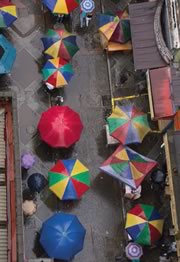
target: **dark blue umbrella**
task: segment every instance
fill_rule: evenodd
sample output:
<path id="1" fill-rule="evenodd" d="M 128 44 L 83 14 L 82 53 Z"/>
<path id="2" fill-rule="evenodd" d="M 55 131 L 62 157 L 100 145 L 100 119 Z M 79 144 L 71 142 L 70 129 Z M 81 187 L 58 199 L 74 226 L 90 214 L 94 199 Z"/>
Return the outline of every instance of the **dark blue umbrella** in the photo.
<path id="1" fill-rule="evenodd" d="M 31 191 L 40 193 L 41 190 L 47 185 L 47 181 L 43 175 L 39 173 L 35 173 L 31 175 L 30 175 L 27 182 L 28 184 L 28 186 Z"/>
<path id="2" fill-rule="evenodd" d="M 16 56 L 16 50 L 8 40 L 2 35 L 0 35 L 0 74 L 5 74 L 10 72 L 14 63 Z"/>
<path id="3" fill-rule="evenodd" d="M 86 232 L 85 228 L 82 225 L 76 216 L 74 215 L 62 213 L 57 213 L 44 222 L 41 231 L 40 242 L 46 252 L 50 258 L 60 259 L 63 260 L 68 261 L 72 259 L 75 255 L 83 249 L 83 245 Z"/>

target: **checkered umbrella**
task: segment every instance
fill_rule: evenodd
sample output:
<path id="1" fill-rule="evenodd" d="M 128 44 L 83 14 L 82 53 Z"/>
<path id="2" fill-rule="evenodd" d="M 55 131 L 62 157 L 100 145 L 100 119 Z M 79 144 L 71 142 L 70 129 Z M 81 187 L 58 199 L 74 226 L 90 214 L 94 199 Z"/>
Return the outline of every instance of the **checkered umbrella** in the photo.
<path id="1" fill-rule="evenodd" d="M 83 0 L 80 5 L 83 12 L 84 11 L 86 13 L 91 13 L 95 8 L 95 4 L 93 0 Z"/>
<path id="2" fill-rule="evenodd" d="M 136 260 L 141 259 L 139 258 L 143 255 L 143 251 L 141 246 L 133 242 L 130 242 L 126 247 L 125 249 L 126 255 L 127 258 L 131 260 Z"/>

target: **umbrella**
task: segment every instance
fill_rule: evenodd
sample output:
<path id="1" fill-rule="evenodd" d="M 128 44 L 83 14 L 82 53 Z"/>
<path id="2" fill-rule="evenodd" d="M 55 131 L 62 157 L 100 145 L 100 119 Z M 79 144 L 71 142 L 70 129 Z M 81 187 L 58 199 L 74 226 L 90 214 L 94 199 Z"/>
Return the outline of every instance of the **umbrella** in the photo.
<path id="1" fill-rule="evenodd" d="M 33 154 L 29 153 L 24 153 L 21 157 L 21 166 L 26 169 L 28 169 L 32 167 L 35 163 L 35 156 Z"/>
<path id="2" fill-rule="evenodd" d="M 11 70 L 15 60 L 16 56 L 16 50 L 6 38 L 2 35 L 0 35 L 0 74 L 3 74 L 10 73 Z"/>
<path id="3" fill-rule="evenodd" d="M 110 135 L 117 139 L 123 144 L 140 143 L 148 132 L 150 131 L 150 128 L 147 119 L 147 115 L 144 113 L 139 111 L 135 106 L 131 105 L 127 105 L 125 106 L 116 106 L 111 115 L 107 119 L 108 124 L 110 133 Z"/>
<path id="4" fill-rule="evenodd" d="M 143 255 L 143 251 L 141 246 L 136 243 L 132 242 L 131 242 L 126 246 L 125 250 L 127 258 L 131 260 L 136 259 L 134 260 L 141 259 L 139 258 Z"/>
<path id="5" fill-rule="evenodd" d="M 30 188 L 31 191 L 40 193 L 42 189 L 46 186 L 47 182 L 47 181 L 43 175 L 39 173 L 33 173 L 33 174 L 29 176 L 27 183 L 29 188 Z"/>
<path id="6" fill-rule="evenodd" d="M 5 1 L 1 1 L 0 4 L 0 28 L 5 28 L 10 26 L 17 18 L 17 13 L 16 6 L 13 4 Z"/>
<path id="7" fill-rule="evenodd" d="M 83 245 L 86 232 L 85 228 L 82 225 L 76 216 L 74 215 L 62 213 L 57 213 L 44 222 L 41 231 L 40 238 L 40 242 L 46 252 L 50 258 L 52 258 L 64 260 L 68 261 L 72 259 L 75 255 L 83 249 Z"/>
<path id="8" fill-rule="evenodd" d="M 48 144 L 53 147 L 63 147 L 67 148 L 69 147 L 80 139 L 81 134 L 83 127 L 83 125 L 79 116 L 79 114 L 72 110 L 70 107 L 66 106 L 54 106 L 42 113 L 40 120 L 38 124 L 38 128 L 40 133 L 40 138 Z"/>
<path id="9" fill-rule="evenodd" d="M 49 59 L 44 66 L 42 70 L 43 80 L 44 78 L 44 80 L 48 87 L 49 85 L 53 88 L 63 87 L 63 86 L 68 84 L 73 75 L 73 72 L 72 65 L 65 61 L 64 59 L 60 58 L 55 58 L 53 59 Z"/>
<path id="10" fill-rule="evenodd" d="M 57 14 L 68 14 L 73 11 L 73 10 L 79 6 L 79 0 L 69 0 L 71 1 L 67 0 L 43 0 L 43 3 L 52 13 Z"/>
<path id="11" fill-rule="evenodd" d="M 22 205 L 22 208 L 24 215 L 29 216 L 33 215 L 36 211 L 37 209 L 37 205 L 33 202 L 35 201 L 29 200 L 25 200 Z"/>
<path id="12" fill-rule="evenodd" d="M 153 168 L 157 166 L 157 162 L 146 157 L 127 147 L 123 147 L 121 144 L 112 155 L 104 162 L 100 168 L 101 170 L 110 175 L 116 178 L 122 182 L 126 184 L 135 189 L 140 185 L 146 176 Z"/>
<path id="13" fill-rule="evenodd" d="M 90 186 L 90 182 L 89 171 L 78 159 L 70 159 L 66 160 L 59 160 L 54 167 L 51 168 L 48 174 L 49 174 L 49 186 L 52 191 L 62 200 L 74 199 L 78 199 L 88 190 Z"/>
<path id="14" fill-rule="evenodd" d="M 128 212 L 127 215 L 125 228 L 127 232 L 135 242 L 136 242 L 143 245 L 151 245 L 155 243 L 161 236 L 162 235 L 163 225 L 164 222 L 159 213 L 157 209 L 152 206 L 148 205 L 140 204 L 138 204 Z"/>
<path id="15" fill-rule="evenodd" d="M 95 4 L 93 0 L 83 0 L 80 5 L 81 6 L 81 10 L 86 13 L 92 13 L 95 8 Z"/>
<path id="16" fill-rule="evenodd" d="M 107 41 L 115 42 L 123 44 L 127 42 L 131 39 L 130 28 L 130 23 L 129 19 L 125 18 L 124 19 L 123 13 L 119 13 L 118 15 L 106 14 L 101 14 L 98 16 L 98 20 L 99 32 L 104 36 Z"/>
<path id="17" fill-rule="evenodd" d="M 64 29 L 56 30 L 48 29 L 48 30 L 44 37 L 42 37 L 42 40 L 44 48 L 44 53 L 52 57 L 53 58 L 60 57 L 68 61 L 69 60 L 72 58 L 79 49 L 76 42 L 76 35 L 68 32 Z"/>

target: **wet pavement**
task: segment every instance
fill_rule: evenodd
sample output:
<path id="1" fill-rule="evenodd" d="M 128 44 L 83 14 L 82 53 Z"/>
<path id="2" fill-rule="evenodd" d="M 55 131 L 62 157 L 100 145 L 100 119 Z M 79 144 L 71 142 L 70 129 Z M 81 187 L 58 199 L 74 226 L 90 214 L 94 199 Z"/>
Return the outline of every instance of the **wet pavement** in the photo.
<path id="1" fill-rule="evenodd" d="M 66 26 L 77 33 L 77 39 L 80 50 L 74 57 L 72 61 L 75 73 L 69 85 L 63 90 L 58 90 L 50 94 L 45 91 L 40 72 L 44 59 L 42 53 L 43 46 L 40 39 L 48 25 L 52 26 L 54 22 L 53 18 L 47 11 L 44 16 L 40 2 L 35 0 L 13 0 L 17 4 L 20 17 L 11 29 L 6 30 L 5 34 L 13 43 L 17 50 L 17 58 L 10 76 L 1 78 L 0 83 L 7 86 L 12 85 L 17 94 L 19 125 L 19 133 L 21 153 L 29 151 L 36 155 L 36 165 L 27 172 L 22 171 L 22 182 L 24 191 L 23 199 L 35 199 L 37 203 L 37 211 L 35 215 L 24 219 L 25 253 L 26 258 L 48 257 L 40 246 L 38 241 L 39 233 L 42 223 L 55 212 L 60 211 L 69 212 L 77 215 L 87 231 L 84 248 L 82 252 L 77 255 L 73 261 L 82 262 L 113 262 L 116 255 L 123 253 L 125 241 L 122 193 L 122 189 L 118 182 L 105 174 L 101 174 L 98 168 L 105 159 L 113 152 L 114 148 L 106 147 L 105 118 L 111 109 L 111 101 L 106 54 L 101 50 L 96 24 L 96 17 L 94 16 L 88 29 L 79 29 L 79 9 L 74 12 L 72 20 L 73 24 L 67 23 Z M 57 199 L 55 195 L 46 187 L 40 194 L 32 195 L 27 189 L 27 178 L 33 173 L 37 172 L 42 174 L 47 178 L 48 171 L 57 159 L 70 157 L 78 158 L 90 169 L 91 179 L 91 188 L 80 201 L 75 202 L 71 201 L 63 202 Z M 37 128 L 38 121 L 42 112 L 48 108 L 53 101 L 53 96 L 59 93 L 63 93 L 65 100 L 64 104 L 68 105 L 80 114 L 84 127 L 80 141 L 72 148 L 67 150 L 54 150 L 39 139 Z M 133 67 L 132 54 L 115 53 L 111 58 L 111 67 L 113 96 L 130 95 L 136 90 L 132 87 L 135 80 L 143 82 L 145 75 L 135 75 Z M 128 2 L 124 0 L 116 4 L 111 1 L 96 1 L 96 13 L 101 12 L 102 3 L 104 8 L 113 11 L 117 8 L 124 8 Z M 152 136 L 147 136 L 144 146 L 137 149 L 143 153 L 148 154 L 149 145 L 152 141 Z M 148 111 L 147 100 L 143 97 L 137 103 Z M 122 84 L 122 78 L 128 72 L 128 79 Z M 125 205 L 128 210 L 132 203 L 126 201 Z M 154 144 L 158 139 L 154 136 Z M 153 261 L 146 258 L 144 261 Z"/>
<path id="2" fill-rule="evenodd" d="M 24 189 L 23 199 L 35 198 L 37 205 L 37 213 L 31 217 L 25 218 L 24 222 L 25 254 L 26 258 L 46 257 L 45 253 L 40 246 L 38 240 L 38 233 L 43 222 L 55 212 L 60 211 L 69 212 L 77 215 L 87 231 L 85 243 L 83 251 L 75 257 L 74 261 L 83 262 L 95 262 L 99 261 L 108 262 L 114 261 L 114 257 L 120 253 L 123 245 L 124 237 L 121 195 L 121 191 L 118 183 L 110 177 L 104 174 L 101 174 L 98 168 L 103 161 L 111 154 L 112 150 L 106 146 L 106 139 L 104 126 L 106 110 L 110 108 L 110 99 L 104 103 L 104 98 L 110 98 L 106 57 L 100 47 L 94 20 L 86 33 L 79 30 L 79 17 L 74 13 L 73 20 L 74 30 L 77 30 L 80 50 L 75 56 L 72 61 L 75 74 L 70 83 L 64 90 L 65 104 L 67 104 L 79 113 L 84 125 L 84 130 L 80 140 L 74 147 L 68 150 L 53 150 L 39 139 L 37 131 L 37 124 L 41 113 L 50 106 L 50 97 L 44 90 L 40 70 L 43 63 L 41 36 L 44 32 L 44 20 L 48 24 L 52 23 L 52 18 L 47 12 L 45 18 L 41 10 L 41 6 L 38 1 L 28 0 L 17 0 L 13 2 L 17 4 L 20 17 L 11 29 L 9 29 L 4 33 L 13 43 L 17 50 L 17 58 L 10 76 L 4 77 L 0 80 L 3 84 L 8 86 L 12 85 L 17 94 L 18 106 L 19 128 L 20 147 L 21 153 L 26 152 L 30 152 L 36 155 L 36 165 L 27 172 L 23 170 L 22 175 L 23 191 Z M 91 179 L 91 188 L 83 197 L 80 201 L 63 203 L 46 187 L 39 195 L 31 195 L 27 190 L 27 180 L 30 175 L 35 172 L 39 172 L 47 178 L 49 168 L 54 164 L 55 160 L 69 157 L 77 157 L 90 169 Z M 100 2 L 97 2 L 96 8 L 100 10 Z"/>

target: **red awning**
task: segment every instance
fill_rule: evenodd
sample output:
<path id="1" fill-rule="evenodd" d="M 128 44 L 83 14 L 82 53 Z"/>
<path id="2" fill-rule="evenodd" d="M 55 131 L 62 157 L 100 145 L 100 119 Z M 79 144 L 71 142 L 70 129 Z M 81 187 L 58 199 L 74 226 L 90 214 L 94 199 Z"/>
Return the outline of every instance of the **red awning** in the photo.
<path id="1" fill-rule="evenodd" d="M 164 67 L 162 68 L 161 68 L 149 70 L 149 77 L 151 89 L 152 96 L 152 100 L 154 113 L 154 119 L 170 118 L 174 115 L 176 111 L 173 103 L 171 91 L 171 72 L 169 67 Z"/>

